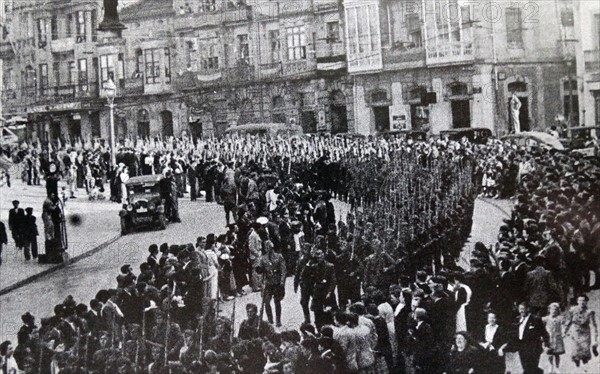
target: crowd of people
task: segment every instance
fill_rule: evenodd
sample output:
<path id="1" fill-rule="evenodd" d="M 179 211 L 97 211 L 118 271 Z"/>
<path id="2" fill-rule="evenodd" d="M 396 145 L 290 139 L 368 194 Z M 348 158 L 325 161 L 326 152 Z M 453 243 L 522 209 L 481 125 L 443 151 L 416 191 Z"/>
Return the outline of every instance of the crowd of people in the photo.
<path id="1" fill-rule="evenodd" d="M 214 140 L 195 143 L 183 139 L 164 142 L 148 141 L 123 146 L 110 183 L 112 200 L 120 201 L 121 174 L 172 174 L 178 195 L 198 199 L 202 190 L 207 201 L 216 201 L 224 206 L 228 232 L 198 237 L 195 244 L 151 244 L 147 260 L 135 272 L 130 265 L 122 266 L 115 289 L 101 290 L 88 304 L 78 304 L 70 297 L 55 307 L 53 316 L 36 325 L 32 315 L 25 314 L 15 349 L 9 341 L 0 345 L 0 356 L 7 370 L 15 367 L 27 373 L 103 373 L 107 372 L 190 373 L 505 373 L 505 352 L 518 352 L 525 373 L 536 373 L 543 352 L 556 370 L 565 351 L 567 332 L 573 341 L 572 361 L 577 365 L 586 364 L 597 351 L 598 333 L 594 312 L 588 308 L 586 292 L 600 284 L 594 281 L 598 271 L 600 166 L 596 160 L 535 148 L 519 148 L 494 140 L 483 146 L 444 140 L 414 143 L 403 139 L 307 137 L 290 141 L 254 138 Z M 471 230 L 474 201 L 478 192 L 490 197 L 517 198 L 511 216 L 500 229 L 497 244 L 490 248 L 476 242 L 469 265 L 460 267 L 459 256 Z M 282 329 L 281 301 L 286 297 L 285 282 L 293 282 L 305 318 L 299 329 Z M 261 292 L 261 305 L 245 304 L 246 317 L 236 334 L 236 306 L 232 315 L 222 315 L 220 303 L 235 302 L 246 291 Z M 337 214 L 332 198 L 348 202 L 352 209 L 344 218 Z M 102 161 L 105 148 L 75 151 L 96 153 Z"/>

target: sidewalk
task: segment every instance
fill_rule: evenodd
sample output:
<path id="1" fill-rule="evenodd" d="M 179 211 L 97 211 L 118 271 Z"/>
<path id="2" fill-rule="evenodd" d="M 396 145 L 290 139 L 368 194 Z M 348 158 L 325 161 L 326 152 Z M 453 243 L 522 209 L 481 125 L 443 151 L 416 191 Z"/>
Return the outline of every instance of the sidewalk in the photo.
<path id="1" fill-rule="evenodd" d="M 8 238 L 8 245 L 3 246 L 2 263 L 0 267 L 0 295 L 11 291 L 44 275 L 62 268 L 64 264 L 40 264 L 35 260 L 25 261 L 22 251 L 17 252 L 11 233 L 8 227 L 8 212 L 12 207 L 12 200 L 19 200 L 21 208 L 33 207 L 40 236 L 38 238 L 38 253 L 45 253 L 44 227 L 41 217 L 42 207 L 46 192 L 44 185 L 40 186 L 29 186 L 14 177 L 11 189 L 6 186 L 0 188 L 1 209 L 0 214 L 0 220 L 5 224 Z M 84 189 L 79 189 L 75 199 L 70 199 L 66 204 L 65 213 L 67 217 L 68 251 L 69 263 L 91 254 L 100 249 L 120 236 L 120 224 L 118 216 L 119 205 L 107 200 L 99 201 L 89 201 Z M 80 226 L 74 226 L 68 218 L 77 213 L 81 218 Z M 59 187 L 59 191 L 64 184 L 61 180 Z"/>

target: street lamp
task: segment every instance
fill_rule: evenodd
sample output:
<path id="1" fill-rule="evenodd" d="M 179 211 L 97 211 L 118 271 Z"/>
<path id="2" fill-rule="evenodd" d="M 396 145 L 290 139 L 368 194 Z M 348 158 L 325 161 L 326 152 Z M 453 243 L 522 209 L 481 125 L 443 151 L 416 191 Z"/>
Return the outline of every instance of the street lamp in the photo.
<path id="1" fill-rule="evenodd" d="M 114 102 L 117 92 L 117 88 L 112 78 L 108 78 L 110 79 L 104 84 L 104 96 L 107 98 L 110 111 L 110 144 L 111 162 L 113 167 L 116 166 L 116 144 L 114 124 Z"/>

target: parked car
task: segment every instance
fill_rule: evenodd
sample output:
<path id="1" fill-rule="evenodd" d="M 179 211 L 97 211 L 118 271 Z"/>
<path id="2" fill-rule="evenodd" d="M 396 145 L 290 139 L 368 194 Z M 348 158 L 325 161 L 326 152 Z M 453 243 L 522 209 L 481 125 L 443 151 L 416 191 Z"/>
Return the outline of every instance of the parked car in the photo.
<path id="1" fill-rule="evenodd" d="M 440 137 L 443 139 L 447 137 L 450 140 L 459 141 L 463 138 L 467 138 L 471 143 L 480 144 L 486 144 L 488 139 L 492 137 L 492 131 L 487 128 L 456 128 L 454 129 L 445 130 L 440 132 Z"/>
<path id="2" fill-rule="evenodd" d="M 127 201 L 119 213 L 121 224 L 121 230 L 123 236 L 141 227 L 153 227 L 163 231 L 166 227 L 166 220 L 164 208 L 164 203 L 160 193 L 160 183 L 163 178 L 163 175 L 144 175 L 130 178 L 126 183 L 127 195 Z"/>
<path id="3" fill-rule="evenodd" d="M 414 141 L 427 141 L 428 137 L 427 131 L 419 130 L 391 130 L 382 134 L 386 138 L 394 138 L 398 137 L 406 139 L 410 139 Z"/>
<path id="4" fill-rule="evenodd" d="M 565 148 L 559 139 L 547 133 L 543 132 L 537 132 L 533 131 L 531 132 L 523 132 L 516 134 L 511 134 L 503 137 L 502 140 L 504 141 L 508 141 L 519 146 L 537 146 L 561 151 L 566 149 Z"/>

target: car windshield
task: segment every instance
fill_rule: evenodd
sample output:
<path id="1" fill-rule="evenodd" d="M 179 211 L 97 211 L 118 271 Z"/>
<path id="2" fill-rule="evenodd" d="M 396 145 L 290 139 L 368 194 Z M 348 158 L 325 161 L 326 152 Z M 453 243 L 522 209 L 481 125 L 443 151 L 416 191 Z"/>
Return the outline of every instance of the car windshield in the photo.
<path id="1" fill-rule="evenodd" d="M 152 185 L 144 184 L 140 184 L 136 185 L 128 186 L 129 194 L 131 195 L 136 194 L 134 195 L 143 194 L 157 194 L 160 192 L 159 185 L 157 184 L 150 184 Z"/>

